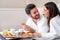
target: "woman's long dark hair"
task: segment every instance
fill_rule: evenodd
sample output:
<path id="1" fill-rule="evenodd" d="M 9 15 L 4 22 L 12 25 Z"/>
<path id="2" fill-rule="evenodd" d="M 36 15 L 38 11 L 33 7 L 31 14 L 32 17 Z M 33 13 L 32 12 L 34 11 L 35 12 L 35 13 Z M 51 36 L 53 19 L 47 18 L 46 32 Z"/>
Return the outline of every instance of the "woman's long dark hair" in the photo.
<path id="1" fill-rule="evenodd" d="M 49 2 L 44 5 L 49 11 L 49 15 L 48 22 L 48 26 L 50 26 L 50 22 L 51 18 L 52 18 L 58 15 L 60 16 L 60 14 L 56 4 L 53 2 Z"/>

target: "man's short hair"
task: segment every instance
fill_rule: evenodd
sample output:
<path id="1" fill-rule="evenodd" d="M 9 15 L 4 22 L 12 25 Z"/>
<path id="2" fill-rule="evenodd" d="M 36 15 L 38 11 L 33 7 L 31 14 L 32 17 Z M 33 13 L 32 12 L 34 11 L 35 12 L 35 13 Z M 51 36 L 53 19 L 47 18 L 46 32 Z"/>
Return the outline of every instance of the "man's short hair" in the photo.
<path id="1" fill-rule="evenodd" d="M 28 4 L 25 9 L 26 14 L 30 14 L 30 10 L 36 7 L 36 5 L 34 4 Z"/>

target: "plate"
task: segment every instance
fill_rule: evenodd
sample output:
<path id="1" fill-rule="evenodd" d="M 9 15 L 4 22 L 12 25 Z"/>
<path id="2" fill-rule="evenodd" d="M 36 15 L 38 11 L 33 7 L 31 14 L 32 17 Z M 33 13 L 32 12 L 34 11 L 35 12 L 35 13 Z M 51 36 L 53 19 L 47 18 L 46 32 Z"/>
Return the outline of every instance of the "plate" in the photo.
<path id="1" fill-rule="evenodd" d="M 33 36 L 19 36 L 17 37 L 4 37 L 7 38 L 33 38 Z"/>

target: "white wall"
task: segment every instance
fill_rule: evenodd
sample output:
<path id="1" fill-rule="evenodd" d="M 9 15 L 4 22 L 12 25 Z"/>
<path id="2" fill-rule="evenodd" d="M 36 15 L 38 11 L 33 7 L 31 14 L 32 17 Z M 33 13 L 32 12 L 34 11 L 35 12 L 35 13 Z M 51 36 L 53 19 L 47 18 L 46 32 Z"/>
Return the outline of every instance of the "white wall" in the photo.
<path id="1" fill-rule="evenodd" d="M 42 6 L 47 2 L 52 1 L 56 3 L 56 4 L 60 2 L 60 0 L 0 0 L 0 8 L 25 8 L 25 6 L 29 3 L 33 3 L 37 5 L 38 7 Z"/>
<path id="2" fill-rule="evenodd" d="M 0 30 L 13 28 L 17 29 L 21 28 L 20 24 L 22 23 L 20 22 L 25 22 L 26 20 L 26 15 L 24 9 L 25 8 L 0 8 Z"/>

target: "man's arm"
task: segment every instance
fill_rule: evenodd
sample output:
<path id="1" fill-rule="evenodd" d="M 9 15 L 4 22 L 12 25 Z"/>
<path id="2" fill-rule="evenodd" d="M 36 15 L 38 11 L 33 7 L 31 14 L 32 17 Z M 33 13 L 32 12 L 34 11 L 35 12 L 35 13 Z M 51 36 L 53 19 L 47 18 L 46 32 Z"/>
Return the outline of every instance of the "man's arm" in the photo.
<path id="1" fill-rule="evenodd" d="M 24 23 L 21 24 L 21 25 L 23 28 L 24 29 L 33 33 L 36 31 L 29 26 Z"/>

